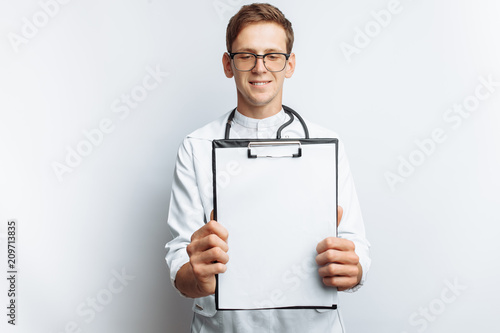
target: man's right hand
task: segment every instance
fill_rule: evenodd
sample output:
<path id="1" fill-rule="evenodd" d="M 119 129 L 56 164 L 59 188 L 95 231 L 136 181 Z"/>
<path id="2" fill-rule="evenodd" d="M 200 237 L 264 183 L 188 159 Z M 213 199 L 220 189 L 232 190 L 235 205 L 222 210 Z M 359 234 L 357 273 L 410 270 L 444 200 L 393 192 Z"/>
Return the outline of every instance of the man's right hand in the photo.
<path id="1" fill-rule="evenodd" d="M 216 282 L 215 275 L 226 271 L 226 264 L 229 260 L 227 239 L 229 234 L 226 229 L 214 220 L 212 220 L 192 234 L 191 242 L 186 249 L 191 260 L 180 268 L 176 277 L 175 284 L 181 293 L 189 297 L 204 297 L 215 293 Z"/>

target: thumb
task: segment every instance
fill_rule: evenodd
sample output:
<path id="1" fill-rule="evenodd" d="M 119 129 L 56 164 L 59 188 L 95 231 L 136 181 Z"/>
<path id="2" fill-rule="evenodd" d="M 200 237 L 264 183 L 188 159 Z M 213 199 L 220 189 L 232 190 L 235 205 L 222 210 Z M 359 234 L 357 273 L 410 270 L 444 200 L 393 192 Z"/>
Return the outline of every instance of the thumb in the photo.
<path id="1" fill-rule="evenodd" d="M 341 221 L 343 214 L 343 208 L 341 206 L 337 206 L 338 218 L 337 223 L 337 227 L 338 227 Z"/>
<path id="2" fill-rule="evenodd" d="M 214 220 L 214 210 L 212 210 L 210 216 L 210 220 Z"/>

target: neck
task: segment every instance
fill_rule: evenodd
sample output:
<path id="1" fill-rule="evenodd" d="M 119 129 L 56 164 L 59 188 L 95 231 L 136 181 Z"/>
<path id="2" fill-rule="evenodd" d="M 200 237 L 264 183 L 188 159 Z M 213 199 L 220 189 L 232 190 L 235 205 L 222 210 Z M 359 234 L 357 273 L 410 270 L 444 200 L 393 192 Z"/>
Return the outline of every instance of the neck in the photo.
<path id="1" fill-rule="evenodd" d="M 254 105 L 243 102 L 241 99 L 238 99 L 237 108 L 240 113 L 247 117 L 257 119 L 262 119 L 270 117 L 279 113 L 282 108 L 281 99 L 272 102 L 264 105 Z"/>

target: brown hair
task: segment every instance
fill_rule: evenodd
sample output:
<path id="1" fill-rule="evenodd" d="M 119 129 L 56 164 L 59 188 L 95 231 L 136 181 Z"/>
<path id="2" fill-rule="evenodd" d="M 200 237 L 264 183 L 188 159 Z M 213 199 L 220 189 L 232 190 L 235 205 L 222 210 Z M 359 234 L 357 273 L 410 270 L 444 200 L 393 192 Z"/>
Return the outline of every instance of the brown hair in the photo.
<path id="1" fill-rule="evenodd" d="M 229 21 L 226 31 L 226 44 L 228 52 L 232 52 L 232 44 L 242 29 L 251 24 L 262 22 L 269 22 L 276 23 L 284 29 L 286 34 L 286 43 L 287 53 L 291 53 L 294 40 L 294 35 L 291 23 L 277 7 L 264 3 L 255 3 L 253 4 L 243 6 Z"/>

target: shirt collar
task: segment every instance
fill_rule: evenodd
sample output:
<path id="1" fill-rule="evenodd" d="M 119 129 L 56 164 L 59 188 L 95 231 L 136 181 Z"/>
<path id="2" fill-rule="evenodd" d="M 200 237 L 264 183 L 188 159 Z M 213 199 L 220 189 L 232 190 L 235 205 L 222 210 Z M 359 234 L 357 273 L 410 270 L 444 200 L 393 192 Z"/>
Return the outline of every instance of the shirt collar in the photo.
<path id="1" fill-rule="evenodd" d="M 236 109 L 235 115 L 233 120 L 238 124 L 244 127 L 255 129 L 260 128 L 265 128 L 272 127 L 283 124 L 285 122 L 286 116 L 283 107 L 278 113 L 272 116 L 262 119 L 258 119 L 252 118 L 245 116 Z"/>

